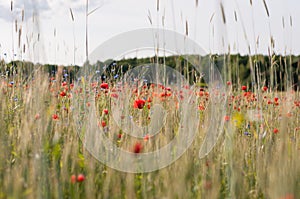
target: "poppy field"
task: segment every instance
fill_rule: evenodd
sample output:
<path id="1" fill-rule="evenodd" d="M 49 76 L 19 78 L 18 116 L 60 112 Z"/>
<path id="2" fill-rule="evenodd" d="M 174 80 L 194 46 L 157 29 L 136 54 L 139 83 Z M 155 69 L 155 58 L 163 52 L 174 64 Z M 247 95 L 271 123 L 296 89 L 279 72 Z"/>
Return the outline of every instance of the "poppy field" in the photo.
<path id="1" fill-rule="evenodd" d="M 54 71 L 47 71 L 41 64 L 27 67 L 27 63 L 19 62 L 13 67 L 1 61 L 0 104 L 0 198 L 255 198 L 296 199 L 300 197 L 300 98 L 299 87 L 288 87 L 284 90 L 276 90 L 276 81 L 273 87 L 268 84 L 256 86 L 234 82 L 229 80 L 224 82 L 225 93 L 218 93 L 202 85 L 197 78 L 189 85 L 181 85 L 175 88 L 160 84 L 141 82 L 135 87 L 119 83 L 116 74 L 109 74 L 104 78 L 85 83 L 83 79 L 78 80 L 70 74 L 71 67 L 59 67 Z M 93 101 L 84 101 L 84 106 L 88 109 L 92 107 L 96 112 L 94 119 L 99 130 L 116 146 L 137 155 L 154 151 L 164 146 L 177 136 L 179 129 L 190 125 L 189 120 L 199 118 L 196 135 L 191 145 L 180 158 L 168 166 L 152 172 L 129 173 L 116 170 L 97 160 L 85 147 L 78 131 L 78 121 L 74 115 L 76 111 L 84 121 L 84 111 L 75 109 L 74 99 L 84 93 L 92 97 Z M 135 121 L 137 126 L 148 126 L 154 118 L 164 114 L 151 115 L 153 109 L 158 108 L 154 105 L 159 103 L 167 114 L 164 120 L 164 125 L 154 136 L 146 133 L 139 138 L 133 138 L 118 126 L 113 115 L 117 102 L 126 104 L 131 119 Z M 204 158 L 198 158 L 199 148 L 205 137 L 205 133 L 211 124 L 207 118 L 210 114 L 210 107 L 215 105 L 212 100 L 213 95 L 219 96 L 225 103 L 225 114 L 222 120 L 224 127 L 213 149 Z M 190 112 L 187 121 L 179 121 L 180 111 L 185 111 L 180 105 L 185 98 L 190 98 L 194 105 Z M 121 122 L 128 115 L 120 115 Z M 84 86 L 79 86 L 78 82 L 84 82 Z M 126 101 L 121 97 L 126 95 Z"/>

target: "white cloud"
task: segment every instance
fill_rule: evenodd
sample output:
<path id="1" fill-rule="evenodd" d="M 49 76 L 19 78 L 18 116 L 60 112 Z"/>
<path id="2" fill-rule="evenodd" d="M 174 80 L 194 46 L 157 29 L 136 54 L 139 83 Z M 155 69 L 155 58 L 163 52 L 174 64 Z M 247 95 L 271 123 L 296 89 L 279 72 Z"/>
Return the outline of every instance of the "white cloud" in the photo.
<path id="1" fill-rule="evenodd" d="M 22 17 L 22 11 L 24 11 L 24 16 L 25 20 L 27 20 L 32 17 L 34 13 L 37 14 L 43 13 L 47 11 L 51 10 L 51 8 L 47 0 L 12 0 L 14 1 L 9 1 L 3 2 L 0 3 L 0 18 L 7 21 L 11 21 L 13 17 L 13 19 L 19 19 L 19 21 Z M 13 7 L 12 5 L 12 12 L 11 10 L 11 2 L 12 2 Z"/>

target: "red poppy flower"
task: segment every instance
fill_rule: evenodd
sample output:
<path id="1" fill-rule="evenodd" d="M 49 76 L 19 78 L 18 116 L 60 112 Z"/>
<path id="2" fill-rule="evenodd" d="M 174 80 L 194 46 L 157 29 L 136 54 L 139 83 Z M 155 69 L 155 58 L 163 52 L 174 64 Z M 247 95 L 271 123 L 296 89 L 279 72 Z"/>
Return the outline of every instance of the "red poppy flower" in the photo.
<path id="1" fill-rule="evenodd" d="M 134 101 L 134 108 L 142 109 L 143 108 L 145 104 L 145 100 L 141 99 L 138 99 Z"/>
<path id="2" fill-rule="evenodd" d="M 148 134 L 144 136 L 144 140 L 145 142 L 149 140 L 149 135 Z"/>
<path id="3" fill-rule="evenodd" d="M 116 98 L 118 98 L 118 94 L 116 93 L 111 93 L 111 97 L 118 99 Z"/>
<path id="4" fill-rule="evenodd" d="M 140 142 L 136 142 L 138 143 L 135 143 L 133 151 L 135 153 L 140 153 L 142 151 L 142 147 L 143 148 L 141 143 Z"/>
<path id="5" fill-rule="evenodd" d="M 225 116 L 224 119 L 225 121 L 229 121 L 230 120 L 230 116 Z"/>
<path id="6" fill-rule="evenodd" d="M 77 182 L 83 182 L 85 180 L 85 176 L 83 174 L 79 174 L 77 177 Z"/>
<path id="7" fill-rule="evenodd" d="M 261 89 L 263 89 L 263 91 L 267 91 L 268 89 L 269 88 L 265 86 Z"/>
<path id="8" fill-rule="evenodd" d="M 100 88 L 104 89 L 108 89 L 109 87 L 108 83 L 101 83 L 100 86 Z"/>
<path id="9" fill-rule="evenodd" d="M 104 109 L 103 112 L 106 116 L 108 113 L 108 109 Z"/>
<path id="10" fill-rule="evenodd" d="M 73 183 L 73 185 L 76 181 L 76 175 L 72 175 L 71 178 L 71 183 Z"/>
<path id="11" fill-rule="evenodd" d="M 242 86 L 242 88 L 240 88 L 244 91 L 247 90 L 247 86 Z"/>
<path id="12" fill-rule="evenodd" d="M 60 95 L 62 97 L 66 96 L 66 94 L 63 90 L 62 92 L 61 90 Z"/>
<path id="13" fill-rule="evenodd" d="M 205 109 L 206 108 L 202 105 L 199 105 L 198 108 L 200 111 L 204 111 Z"/>
<path id="14" fill-rule="evenodd" d="M 166 96 L 166 92 L 161 92 L 159 96 L 161 97 L 165 97 Z"/>
<path id="15" fill-rule="evenodd" d="M 53 114 L 52 116 L 53 120 L 58 120 L 59 118 L 59 116 L 57 114 Z"/>
<path id="16" fill-rule="evenodd" d="M 280 131 L 276 128 L 274 128 L 273 133 L 276 134 Z"/>

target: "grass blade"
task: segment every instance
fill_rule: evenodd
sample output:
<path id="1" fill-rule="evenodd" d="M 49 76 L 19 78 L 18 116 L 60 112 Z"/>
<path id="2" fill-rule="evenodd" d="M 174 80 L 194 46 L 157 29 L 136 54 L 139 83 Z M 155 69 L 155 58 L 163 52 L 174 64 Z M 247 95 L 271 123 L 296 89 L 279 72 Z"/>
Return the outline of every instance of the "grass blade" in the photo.
<path id="1" fill-rule="evenodd" d="M 223 5 L 224 4 L 220 3 L 221 11 L 222 15 L 223 23 L 226 24 L 226 19 Z"/>
<path id="2" fill-rule="evenodd" d="M 70 12 L 73 23 L 74 21 L 74 16 L 71 8 L 70 7 Z"/>
<path id="3" fill-rule="evenodd" d="M 269 9 L 268 8 L 265 0 L 263 0 L 264 5 L 268 18 L 269 16 Z"/>
<path id="4" fill-rule="evenodd" d="M 186 19 L 186 34 L 188 37 L 188 21 Z"/>

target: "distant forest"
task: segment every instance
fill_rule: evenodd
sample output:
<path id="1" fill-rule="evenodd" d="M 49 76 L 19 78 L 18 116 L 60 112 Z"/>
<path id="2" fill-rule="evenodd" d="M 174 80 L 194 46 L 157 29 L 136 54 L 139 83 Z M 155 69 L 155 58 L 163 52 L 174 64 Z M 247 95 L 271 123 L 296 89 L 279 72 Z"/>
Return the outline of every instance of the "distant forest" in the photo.
<path id="1" fill-rule="evenodd" d="M 173 68 L 179 71 L 192 82 L 196 81 L 197 73 L 193 65 L 213 64 L 218 68 L 222 75 L 224 82 L 230 81 L 234 87 L 238 87 L 241 85 L 246 85 L 250 88 L 252 88 L 259 83 L 259 86 L 267 86 L 273 90 L 282 91 L 286 90 L 286 87 L 291 87 L 295 90 L 300 90 L 300 56 L 282 56 L 278 55 L 268 56 L 259 55 L 249 56 L 242 56 L 238 54 L 236 55 L 214 55 L 201 57 L 197 56 L 179 56 L 140 58 L 133 58 L 118 60 L 108 60 L 104 62 L 98 61 L 95 65 L 90 65 L 87 61 L 84 65 L 88 67 L 88 71 L 95 71 L 108 78 L 104 81 L 114 81 L 113 77 L 120 76 L 128 70 L 140 65 L 152 63 L 159 63 Z M 0 72 L 2 77 L 12 77 L 14 73 L 16 75 L 21 74 L 26 77 L 29 76 L 36 67 L 40 67 L 51 76 L 54 76 L 60 73 L 64 74 L 65 81 L 73 82 L 77 72 L 82 67 L 78 66 L 60 66 L 48 64 L 42 65 L 28 62 L 14 61 L 6 63 L 2 60 L 0 63 Z M 190 60 L 201 60 L 196 62 Z M 285 83 L 290 81 L 290 84 Z"/>

